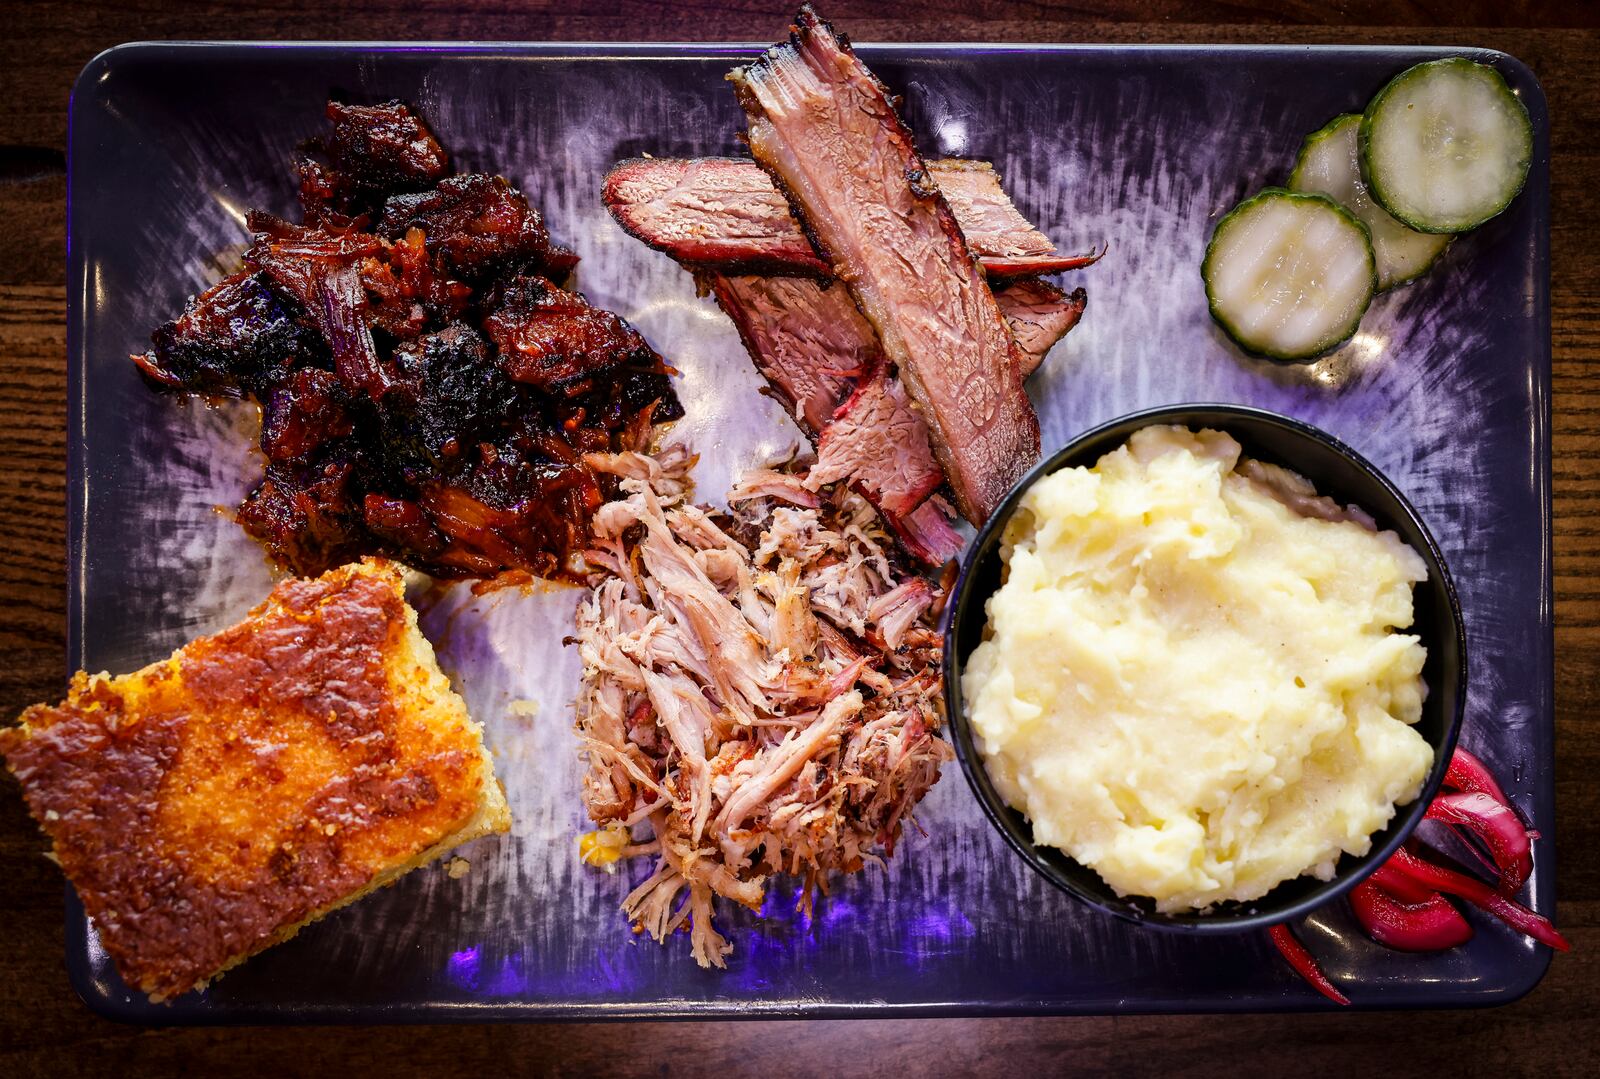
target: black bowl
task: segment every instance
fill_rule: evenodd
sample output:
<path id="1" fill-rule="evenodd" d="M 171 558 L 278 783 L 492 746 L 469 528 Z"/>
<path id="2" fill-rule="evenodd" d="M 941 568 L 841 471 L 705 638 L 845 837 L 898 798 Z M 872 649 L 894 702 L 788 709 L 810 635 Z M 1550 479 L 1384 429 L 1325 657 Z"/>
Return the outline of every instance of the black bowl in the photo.
<path id="1" fill-rule="evenodd" d="M 1465 701 L 1467 668 L 1464 630 L 1457 596 L 1438 546 L 1412 505 L 1378 470 L 1334 437 L 1299 421 L 1259 409 L 1226 404 L 1197 404 L 1155 408 L 1119 418 L 1081 435 L 1031 471 L 1011 491 L 979 533 L 960 574 L 946 615 L 944 681 L 952 735 L 964 772 L 988 817 L 1018 854 L 1053 884 L 1099 910 L 1142 924 L 1189 933 L 1227 933 L 1260 928 L 1298 917 L 1343 894 L 1390 857 L 1418 825 L 1443 779 L 1456 742 Z M 1367 511 L 1382 529 L 1393 530 L 1425 559 L 1429 580 L 1416 587 L 1414 631 L 1428 650 L 1423 675 L 1429 691 L 1417 729 L 1435 750 L 1435 760 L 1420 797 L 1405 807 L 1375 836 L 1366 857 L 1343 856 L 1328 882 L 1305 876 L 1284 882 L 1253 903 L 1221 903 L 1202 913 L 1159 913 L 1150 899 L 1119 896 L 1094 870 L 1079 864 L 1059 849 L 1035 845 L 1027 818 L 1006 805 L 992 785 L 970 731 L 960 684 L 962 666 L 980 641 L 986 621 L 986 600 L 999 587 L 1001 533 L 1025 491 L 1042 477 L 1064 467 L 1093 466 L 1101 456 L 1121 446 L 1135 430 L 1158 423 L 1222 430 L 1240 442 L 1246 456 L 1292 469 L 1309 480 L 1319 493 Z"/>

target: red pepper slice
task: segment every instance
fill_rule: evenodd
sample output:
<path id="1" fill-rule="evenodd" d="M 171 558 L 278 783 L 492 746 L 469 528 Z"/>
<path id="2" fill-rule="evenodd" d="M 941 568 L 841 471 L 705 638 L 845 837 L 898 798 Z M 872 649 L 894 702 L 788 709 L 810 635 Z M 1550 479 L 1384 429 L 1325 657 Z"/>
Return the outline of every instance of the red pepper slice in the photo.
<path id="1" fill-rule="evenodd" d="M 1449 900 L 1439 893 L 1418 888 L 1408 894 L 1423 894 L 1421 901 L 1405 902 L 1370 878 L 1355 887 L 1350 894 L 1352 910 L 1366 932 L 1381 944 L 1400 951 L 1423 952 L 1442 951 L 1467 942 L 1474 935 L 1471 926 Z"/>
<path id="2" fill-rule="evenodd" d="M 1512 809 L 1486 792 L 1463 792 L 1438 796 L 1426 811 L 1426 818 L 1467 829 L 1483 841 L 1492 855 L 1498 873 L 1497 888 L 1505 896 L 1514 896 L 1528 879 L 1532 869 L 1531 846 L 1527 830 Z"/>
<path id="3" fill-rule="evenodd" d="M 1433 887 L 1422 885 L 1396 867 L 1392 858 L 1379 866 L 1369 877 L 1368 881 L 1378 886 L 1404 903 L 1415 905 L 1426 903 L 1435 895 L 1440 894 Z"/>
<path id="4" fill-rule="evenodd" d="M 1502 920 L 1515 929 L 1559 951 L 1570 951 L 1570 944 L 1548 920 L 1503 895 L 1481 881 L 1423 859 L 1406 848 L 1400 848 L 1379 872 L 1392 868 L 1421 886 L 1455 895 Z"/>
<path id="5" fill-rule="evenodd" d="M 1326 975 L 1309 951 L 1295 938 L 1287 924 L 1280 923 L 1271 927 L 1269 933 L 1274 944 L 1297 973 L 1321 994 L 1340 1005 L 1350 1005 L 1349 1001 Z"/>
<path id="6" fill-rule="evenodd" d="M 1509 802 L 1502 789 L 1482 761 L 1464 748 L 1457 746 L 1453 753 L 1443 785 L 1455 791 L 1487 794 L 1500 804 L 1509 806 Z"/>

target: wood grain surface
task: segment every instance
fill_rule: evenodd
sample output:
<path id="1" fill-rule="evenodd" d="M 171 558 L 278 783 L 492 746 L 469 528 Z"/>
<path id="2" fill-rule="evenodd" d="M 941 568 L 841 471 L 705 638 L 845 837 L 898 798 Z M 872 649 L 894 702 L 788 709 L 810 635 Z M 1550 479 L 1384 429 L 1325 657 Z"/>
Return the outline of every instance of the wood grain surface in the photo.
<path id="1" fill-rule="evenodd" d="M 832 1076 L 1009 1072 L 1018 1075 L 1161 1073 L 1190 1076 L 1283 1072 L 1573 1076 L 1600 1074 L 1600 789 L 1589 776 L 1600 763 L 1600 265 L 1600 96 L 1593 61 L 1600 49 L 1600 4 L 1479 0 L 1083 0 L 1060 4 L 1019 0 L 939 0 L 923 3 L 826 3 L 826 11 L 860 40 L 948 40 L 1461 44 L 1504 49 L 1529 63 L 1550 101 L 1552 159 L 1558 922 L 1575 944 L 1527 999 L 1494 1011 L 1352 1015 L 532 1026 L 365 1029 L 133 1029 L 98 1019 L 73 995 L 64 972 L 62 882 L 10 781 L 0 784 L 0 1075 L 234 1074 L 268 1069 L 280 1075 L 480 1073 Z M 80 67 L 106 46 L 142 39 L 770 40 L 792 12 L 788 2 L 687 3 L 391 0 L 56 4 L 2 1 L 0 15 L 9 46 L 0 70 L 0 523 L 0 714 L 61 694 L 65 677 L 65 149 L 67 92 Z"/>

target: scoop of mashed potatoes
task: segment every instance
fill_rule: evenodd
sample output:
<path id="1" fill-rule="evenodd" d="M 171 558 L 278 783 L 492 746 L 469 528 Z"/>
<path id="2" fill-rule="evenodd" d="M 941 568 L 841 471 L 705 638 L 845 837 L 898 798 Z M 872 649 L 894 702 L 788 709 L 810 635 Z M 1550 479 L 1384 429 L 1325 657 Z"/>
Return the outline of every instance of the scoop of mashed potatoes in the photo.
<path id="1" fill-rule="evenodd" d="M 1057 847 L 1097 872 L 1121 894 L 1152 897 L 1166 913 L 1255 898 L 1305 872 L 1327 880 L 1342 853 L 1363 854 L 1400 805 L 1415 799 L 1432 762 L 1432 749 L 1411 726 L 1421 717 L 1425 649 L 1412 634 L 1412 585 L 1427 578 L 1423 560 L 1392 532 L 1377 532 L 1358 510 L 1342 511 L 1293 473 L 1240 458 L 1240 446 L 1224 433 L 1152 426 L 1090 468 L 1061 470 L 1033 485 L 1003 535 L 1004 585 L 987 601 L 988 633 L 966 665 L 962 685 L 978 746 L 1000 795 L 1029 818 L 1036 843 Z"/>

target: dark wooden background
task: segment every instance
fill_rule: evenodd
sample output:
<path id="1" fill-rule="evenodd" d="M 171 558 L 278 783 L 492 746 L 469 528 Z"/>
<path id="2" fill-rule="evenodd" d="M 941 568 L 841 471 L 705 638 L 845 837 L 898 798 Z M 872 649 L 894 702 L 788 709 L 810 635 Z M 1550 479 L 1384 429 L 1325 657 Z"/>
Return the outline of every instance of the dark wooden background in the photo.
<path id="1" fill-rule="evenodd" d="M 1552 138 L 1555 554 L 1559 923 L 1576 944 L 1528 998 L 1495 1012 L 1238 1017 L 1134 1018 L 294 1029 L 133 1029 L 95 1018 L 74 996 L 64 975 L 62 881 L 9 781 L 0 791 L 0 1075 L 255 1072 L 291 1075 L 440 1073 L 873 1075 L 896 1069 L 915 1073 L 1116 1074 L 1149 1070 L 1176 1076 L 1394 1071 L 1398 1074 L 1600 1075 L 1600 829 L 1591 817 L 1599 811 L 1600 709 L 1600 417 L 1600 4 L 1587 0 L 1518 3 L 1490 0 L 1085 0 L 1062 4 L 1016 0 L 853 3 L 825 0 L 824 10 L 859 40 L 1373 43 L 1461 44 L 1502 48 L 1529 63 L 1549 94 Z M 78 70 L 102 48 L 138 39 L 773 40 L 799 0 L 679 3 L 501 0 L 456 4 L 428 0 L 28 3 L 0 0 L 5 56 L 0 61 L 0 666 L 0 717 L 61 693 L 64 683 L 65 151 L 67 91 Z"/>

